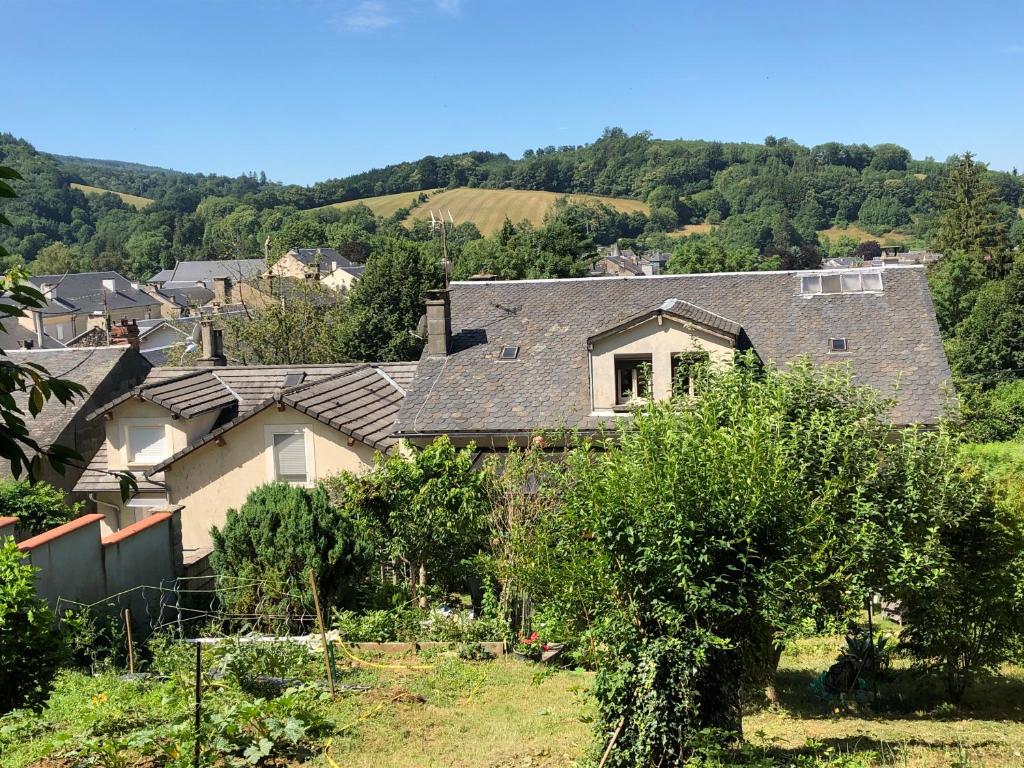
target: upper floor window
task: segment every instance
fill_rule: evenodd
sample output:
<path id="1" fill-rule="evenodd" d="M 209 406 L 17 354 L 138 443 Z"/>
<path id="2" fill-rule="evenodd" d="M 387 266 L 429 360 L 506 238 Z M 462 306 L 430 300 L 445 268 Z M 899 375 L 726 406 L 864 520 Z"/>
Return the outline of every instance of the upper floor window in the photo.
<path id="1" fill-rule="evenodd" d="M 616 395 L 616 405 L 625 405 L 635 400 L 650 397 L 651 392 L 652 355 L 636 355 L 625 357 L 616 356 L 615 361 Z"/>
<path id="2" fill-rule="evenodd" d="M 671 371 L 673 392 L 693 396 L 697 395 L 697 379 L 701 368 L 709 364 L 710 358 L 709 353 L 702 351 L 677 353 L 672 356 L 671 365 Z"/>
<path id="3" fill-rule="evenodd" d="M 156 464 L 170 456 L 170 442 L 168 438 L 166 425 L 160 424 L 127 424 L 126 429 L 126 443 L 128 462 L 131 465 L 147 466 Z"/>
<path id="4" fill-rule="evenodd" d="M 308 440 L 307 430 L 301 427 L 267 427 L 270 446 L 271 476 L 272 480 L 302 485 L 310 482 L 312 473 L 307 442 Z"/>

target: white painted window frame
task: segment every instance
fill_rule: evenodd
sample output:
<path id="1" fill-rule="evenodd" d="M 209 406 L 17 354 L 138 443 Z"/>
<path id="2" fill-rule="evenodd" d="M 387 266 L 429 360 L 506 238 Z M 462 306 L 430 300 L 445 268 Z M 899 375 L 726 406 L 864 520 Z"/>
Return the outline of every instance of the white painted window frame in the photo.
<path id="1" fill-rule="evenodd" d="M 278 434 L 302 434 L 304 439 L 305 456 L 307 475 L 307 481 L 303 483 L 290 483 L 291 485 L 310 488 L 316 485 L 316 472 L 313 433 L 308 425 L 294 424 L 264 425 L 264 436 L 267 472 L 268 482 L 278 482 L 274 457 L 274 436 Z"/>
<path id="2" fill-rule="evenodd" d="M 126 418 L 121 420 L 122 442 L 125 454 L 126 467 L 130 469 L 151 467 L 174 454 L 173 443 L 173 437 L 170 426 L 166 420 L 158 418 Z M 133 452 L 130 437 L 131 427 L 163 427 L 167 449 L 167 454 L 157 462 L 149 463 L 142 463 L 133 461 Z"/>

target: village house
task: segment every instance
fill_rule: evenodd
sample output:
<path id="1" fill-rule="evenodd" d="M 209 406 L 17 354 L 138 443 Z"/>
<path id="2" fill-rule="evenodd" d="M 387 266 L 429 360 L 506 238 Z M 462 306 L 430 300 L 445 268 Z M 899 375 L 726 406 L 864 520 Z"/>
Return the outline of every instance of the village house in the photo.
<path id="1" fill-rule="evenodd" d="M 250 259 L 230 259 L 203 261 L 177 261 L 174 268 L 160 271 L 146 281 L 146 289 L 149 294 L 160 299 L 173 302 L 182 316 L 197 314 L 204 308 L 226 310 L 244 305 L 256 307 L 265 305 L 269 300 L 259 280 L 268 267 L 264 258 Z"/>
<path id="2" fill-rule="evenodd" d="M 105 441 L 75 489 L 88 495 L 104 518 L 104 530 L 115 531 L 144 519 L 152 509 L 180 505 L 182 538 L 186 565 L 193 565 L 210 551 L 210 527 L 223 525 L 227 509 L 240 506 L 253 488 L 276 480 L 306 486 L 344 470 L 361 471 L 372 467 L 375 453 L 395 447 L 394 420 L 415 369 L 415 363 L 272 366 L 228 366 L 220 350 L 220 332 L 202 323 L 204 358 L 196 368 L 155 368 L 141 384 L 93 411 L 90 420 L 105 427 Z M 109 471 L 131 471 L 139 486 L 129 500 L 122 500 L 117 479 Z"/>
<path id="3" fill-rule="evenodd" d="M 591 433 L 628 415 L 629 406 L 646 396 L 668 397 L 676 380 L 689 387 L 687 378 L 695 363 L 727 364 L 737 351 L 752 350 L 763 363 L 782 366 L 804 356 L 817 365 L 850 365 L 857 381 L 894 397 L 893 420 L 898 425 L 937 423 L 944 411 L 950 375 L 923 267 L 897 267 L 854 270 L 763 272 L 452 283 L 447 291 L 437 291 L 427 302 L 427 342 L 400 413 L 396 434 L 418 446 L 446 434 L 458 445 L 473 443 L 483 450 L 503 450 L 511 440 L 522 443 L 536 432 L 568 429 Z"/>
<path id="4" fill-rule="evenodd" d="M 658 251 L 654 251 L 641 256 L 631 249 L 620 249 L 617 243 L 601 250 L 598 258 L 593 264 L 590 272 L 591 276 L 615 276 L 624 277 L 663 274 L 666 268 L 670 254 Z"/>
<path id="5" fill-rule="evenodd" d="M 17 364 L 34 364 L 45 368 L 52 376 L 70 379 L 86 387 L 86 395 L 65 406 L 54 399 L 46 400 L 39 414 L 32 418 L 29 414 L 27 393 L 15 391 L 12 395 L 16 404 L 26 416 L 25 422 L 31 436 L 44 451 L 55 445 L 71 447 L 79 453 L 84 463 L 90 462 L 106 437 L 102 425 L 88 419 L 91 413 L 143 381 L 151 369 L 150 363 L 129 345 L 111 347 L 66 349 L 39 349 L 8 351 L 5 358 Z M 80 466 L 68 466 L 62 475 L 44 462 L 38 478 L 70 493 L 83 472 Z M 0 461 L 0 476 L 11 477 L 10 463 Z"/>
<path id="6" fill-rule="evenodd" d="M 93 327 L 106 327 L 111 321 L 126 320 L 144 320 L 168 316 L 164 309 L 168 302 L 147 293 L 139 283 L 131 281 L 115 271 L 33 276 L 27 279 L 43 294 L 47 302 L 42 308 L 31 311 L 17 321 L 25 329 L 37 333 L 41 332 L 64 344 Z"/>
<path id="7" fill-rule="evenodd" d="M 264 273 L 269 277 L 289 277 L 305 280 L 316 280 L 324 287 L 341 292 L 349 290 L 362 275 L 365 267 L 353 263 L 332 248 L 299 248 L 289 250 Z"/>

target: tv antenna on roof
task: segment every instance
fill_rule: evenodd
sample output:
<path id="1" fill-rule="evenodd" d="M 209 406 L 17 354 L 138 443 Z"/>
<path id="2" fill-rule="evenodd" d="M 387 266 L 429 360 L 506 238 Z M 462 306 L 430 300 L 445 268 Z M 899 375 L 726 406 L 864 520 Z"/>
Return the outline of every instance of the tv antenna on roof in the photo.
<path id="1" fill-rule="evenodd" d="M 447 210 L 447 223 L 445 220 L 445 214 L 439 208 L 436 218 L 433 209 L 430 209 L 431 226 L 431 230 L 440 234 L 440 238 L 442 247 L 442 262 L 444 270 L 444 286 L 447 290 L 450 280 L 451 263 L 448 254 L 447 240 L 449 227 L 454 228 L 454 221 L 450 209 Z"/>

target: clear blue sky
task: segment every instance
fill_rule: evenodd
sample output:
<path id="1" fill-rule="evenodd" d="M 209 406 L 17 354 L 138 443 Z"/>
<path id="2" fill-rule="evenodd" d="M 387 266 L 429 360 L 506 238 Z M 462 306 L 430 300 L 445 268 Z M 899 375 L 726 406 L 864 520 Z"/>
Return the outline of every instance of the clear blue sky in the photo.
<path id="1" fill-rule="evenodd" d="M 517 157 L 528 147 L 591 142 L 610 124 L 663 137 L 761 141 L 769 133 L 811 145 L 829 140 L 901 143 L 919 157 L 972 150 L 995 168 L 1024 167 L 1024 3 L 1019 1 L 962 3 L 889 0 L 885 2 L 694 0 L 573 1 L 489 0 L 0 0 L 4 36 L 0 128 L 25 138 L 44 151 L 142 162 L 185 170 L 234 174 L 259 169 L 280 181 L 307 183 L 430 154 L 487 148 Z"/>

